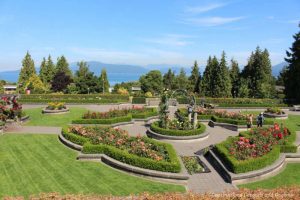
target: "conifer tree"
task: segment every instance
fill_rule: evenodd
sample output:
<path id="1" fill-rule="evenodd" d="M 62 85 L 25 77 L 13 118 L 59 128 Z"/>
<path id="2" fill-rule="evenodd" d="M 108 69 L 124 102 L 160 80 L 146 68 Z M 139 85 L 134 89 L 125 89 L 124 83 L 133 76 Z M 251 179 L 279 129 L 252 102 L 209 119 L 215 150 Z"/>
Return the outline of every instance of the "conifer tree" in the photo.
<path id="1" fill-rule="evenodd" d="M 44 57 L 40 68 L 39 76 L 41 80 L 45 85 L 49 85 L 53 79 L 53 78 L 55 74 L 55 67 L 53 63 L 50 55 L 49 54 L 47 61 L 46 60 Z"/>
<path id="2" fill-rule="evenodd" d="M 85 94 L 99 92 L 99 82 L 93 72 L 89 71 L 89 67 L 86 62 L 82 61 L 76 64 L 79 66 L 79 69 L 75 72 L 74 81 L 76 89 L 76 91 L 80 94 Z"/>
<path id="3" fill-rule="evenodd" d="M 239 89 L 240 85 L 240 70 L 238 64 L 238 62 L 233 59 L 231 59 L 231 63 L 230 74 L 232 89 L 231 90 L 232 97 L 234 97 L 234 98 L 238 96 Z"/>
<path id="4" fill-rule="evenodd" d="M 181 68 L 179 73 L 176 77 L 176 88 L 180 89 L 187 90 L 189 86 L 189 81 L 187 75 L 186 77 L 186 73 L 184 69 L 185 68 Z"/>
<path id="5" fill-rule="evenodd" d="M 33 58 L 32 60 L 31 56 L 28 51 L 27 52 L 22 62 L 22 67 L 19 75 L 18 82 L 21 86 L 22 85 L 20 89 L 23 90 L 26 84 L 30 77 L 36 74 L 36 70 L 35 68 Z"/>
<path id="6" fill-rule="evenodd" d="M 225 53 L 223 50 L 220 62 L 215 74 L 216 80 L 216 97 L 230 97 L 231 95 L 231 81 L 229 73 L 229 68 L 228 70 L 225 54 Z"/>
<path id="7" fill-rule="evenodd" d="M 174 90 L 176 88 L 175 85 L 175 73 L 170 69 L 168 69 L 168 71 L 165 75 L 164 73 L 163 80 L 164 88 L 168 89 L 169 90 Z"/>
<path id="8" fill-rule="evenodd" d="M 72 72 L 69 67 L 69 65 L 65 57 L 63 56 L 62 56 L 57 59 L 56 70 L 55 69 L 56 73 L 63 72 L 68 76 L 72 78 Z"/>
<path id="9" fill-rule="evenodd" d="M 189 78 L 189 83 L 190 81 L 189 85 L 190 85 L 189 89 L 191 92 L 198 93 L 200 92 L 200 86 L 201 78 L 198 65 L 197 60 L 196 62 L 195 60 L 194 65 L 192 68 L 191 74 Z"/>
<path id="10" fill-rule="evenodd" d="M 214 56 L 211 62 L 211 67 L 212 67 L 211 71 L 211 75 L 210 80 L 211 78 L 210 84 L 211 96 L 214 97 L 220 97 L 222 93 L 222 86 L 221 88 L 222 81 L 221 70 L 219 62 L 216 56 Z"/>
<path id="11" fill-rule="evenodd" d="M 289 65 L 287 67 L 286 73 L 286 77 L 284 80 L 285 89 L 285 93 L 287 98 L 296 100 L 296 102 L 300 103 L 300 31 L 293 36 L 294 40 L 292 46 L 289 51 L 286 52 L 287 56 L 288 57 L 284 59 L 288 62 Z M 300 25 L 299 23 L 299 27 L 300 29 Z"/>
<path id="12" fill-rule="evenodd" d="M 99 84 L 100 92 L 105 93 L 109 92 L 109 89 L 110 85 L 108 80 L 107 73 L 105 68 L 104 67 L 101 71 L 101 74 L 99 78 Z"/>
<path id="13" fill-rule="evenodd" d="M 212 59 L 210 55 L 207 61 L 207 64 L 205 68 L 205 70 L 203 74 L 203 78 L 201 84 L 201 88 L 202 94 L 204 94 L 206 96 L 212 96 L 213 82 L 212 83 L 213 79 L 212 70 L 213 72 Z"/>

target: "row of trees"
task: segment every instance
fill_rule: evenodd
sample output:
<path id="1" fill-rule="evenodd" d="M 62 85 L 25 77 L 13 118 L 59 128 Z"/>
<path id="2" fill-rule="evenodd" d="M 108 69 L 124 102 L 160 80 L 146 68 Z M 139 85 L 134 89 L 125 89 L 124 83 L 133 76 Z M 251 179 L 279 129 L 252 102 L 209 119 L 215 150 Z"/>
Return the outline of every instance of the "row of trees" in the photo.
<path id="1" fill-rule="evenodd" d="M 28 89 L 35 93 L 55 92 L 74 93 L 78 93 L 82 94 L 104 92 L 109 92 L 109 84 L 106 71 L 105 69 L 102 70 L 100 76 L 98 77 L 91 72 L 86 62 L 82 61 L 78 63 L 78 70 L 73 74 L 65 57 L 64 56 L 58 57 L 56 65 L 52 60 L 50 54 L 47 59 L 43 58 L 40 68 L 39 74 L 37 74 L 33 59 L 32 59 L 30 54 L 27 52 L 22 62 L 22 67 L 20 72 L 18 81 L 19 85 L 19 91 L 23 92 Z"/>
<path id="2" fill-rule="evenodd" d="M 182 89 L 205 96 L 214 97 L 246 97 L 269 98 L 273 97 L 275 94 L 275 79 L 272 75 L 271 68 L 271 64 L 268 51 L 266 49 L 262 51 L 258 46 L 255 51 L 251 53 L 250 57 L 247 64 L 241 72 L 237 61 L 231 58 L 230 66 L 228 66 L 225 52 L 223 52 L 220 59 L 215 56 L 208 58 L 206 67 L 202 78 L 199 71 L 199 67 L 196 60 L 192 68 L 190 76 L 187 76 L 183 68 L 182 68 L 177 76 L 175 72 L 170 69 L 163 76 L 159 70 L 154 70 L 145 75 L 140 78 L 141 87 L 144 92 L 160 93 L 164 89 L 173 90 Z"/>

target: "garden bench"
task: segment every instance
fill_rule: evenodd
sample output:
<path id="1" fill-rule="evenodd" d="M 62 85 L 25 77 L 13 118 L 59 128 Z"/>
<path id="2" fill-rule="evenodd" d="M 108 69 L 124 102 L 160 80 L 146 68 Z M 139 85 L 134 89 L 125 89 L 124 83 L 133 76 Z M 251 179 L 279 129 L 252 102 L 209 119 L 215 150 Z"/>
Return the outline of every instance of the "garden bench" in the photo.
<path id="1" fill-rule="evenodd" d="M 293 111 L 300 111 L 300 105 L 294 105 L 293 107 Z"/>

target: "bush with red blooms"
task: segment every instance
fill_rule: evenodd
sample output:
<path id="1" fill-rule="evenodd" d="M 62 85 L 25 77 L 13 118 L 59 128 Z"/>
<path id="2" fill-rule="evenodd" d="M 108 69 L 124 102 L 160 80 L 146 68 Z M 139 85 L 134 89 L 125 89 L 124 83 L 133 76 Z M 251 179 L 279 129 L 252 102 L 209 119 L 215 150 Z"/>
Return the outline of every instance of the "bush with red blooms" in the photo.
<path id="1" fill-rule="evenodd" d="M 228 145 L 228 149 L 231 155 L 235 157 L 236 159 L 241 160 L 247 160 L 245 159 L 260 157 L 266 154 L 271 151 L 274 145 L 278 145 L 285 144 L 287 141 L 287 136 L 291 134 L 290 133 L 289 130 L 285 127 L 280 127 L 276 122 L 273 127 L 267 128 L 261 128 L 253 130 L 250 131 L 250 137 L 248 138 L 244 137 L 240 137 L 234 140 L 233 140 L 232 144 Z"/>
<path id="2" fill-rule="evenodd" d="M 10 97 L 12 98 L 6 97 L 2 97 L 0 101 L 0 120 L 5 122 L 7 119 L 11 119 L 20 118 L 21 116 L 22 111 L 22 107 L 21 104 L 18 103 L 16 97 Z"/>

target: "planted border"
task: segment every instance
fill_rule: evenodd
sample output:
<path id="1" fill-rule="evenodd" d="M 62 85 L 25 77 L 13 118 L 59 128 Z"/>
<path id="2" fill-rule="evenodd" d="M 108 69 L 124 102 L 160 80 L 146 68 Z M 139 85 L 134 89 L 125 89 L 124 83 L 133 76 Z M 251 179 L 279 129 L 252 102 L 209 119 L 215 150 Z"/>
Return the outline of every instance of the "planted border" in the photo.
<path id="1" fill-rule="evenodd" d="M 94 145 L 89 142 L 89 139 L 75 134 L 74 133 L 70 133 L 63 129 L 62 135 L 67 139 L 76 144 L 83 145 L 83 149 L 82 152 L 86 154 L 104 154 L 114 159 L 127 164 L 138 167 L 165 172 L 179 173 L 181 170 L 181 166 L 179 160 L 175 151 L 171 144 L 163 143 L 147 138 L 152 143 L 158 146 L 161 146 L 165 148 L 168 154 L 170 162 L 164 161 L 156 161 L 152 159 L 140 157 L 138 156 L 112 146 L 102 144 Z"/>
<path id="2" fill-rule="evenodd" d="M 123 122 L 130 122 L 132 120 L 132 116 L 133 115 L 129 114 L 128 115 L 120 117 L 111 118 L 107 119 L 82 119 L 72 120 L 72 124 L 113 124 Z"/>
<path id="3" fill-rule="evenodd" d="M 220 118 L 213 115 L 211 118 L 212 121 L 222 123 L 226 123 L 236 125 L 247 125 L 247 121 L 245 120 L 239 120 L 227 118 Z M 265 126 L 266 125 L 272 125 L 274 124 L 274 120 L 266 119 L 264 121 Z"/>
<path id="4" fill-rule="evenodd" d="M 196 129 L 188 130 L 178 130 L 166 129 L 159 127 L 158 122 L 153 122 L 150 126 L 150 130 L 152 130 L 154 132 L 158 133 L 162 135 L 175 136 L 192 136 L 199 135 L 205 132 L 206 128 L 206 126 L 204 124 L 200 123 L 200 127 Z"/>

